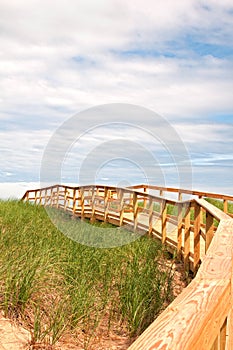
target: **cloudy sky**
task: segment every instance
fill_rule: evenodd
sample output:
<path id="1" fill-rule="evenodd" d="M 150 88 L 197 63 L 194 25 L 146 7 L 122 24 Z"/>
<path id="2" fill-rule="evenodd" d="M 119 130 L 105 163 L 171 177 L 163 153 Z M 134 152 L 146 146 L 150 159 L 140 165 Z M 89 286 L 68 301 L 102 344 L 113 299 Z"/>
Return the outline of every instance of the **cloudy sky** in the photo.
<path id="1" fill-rule="evenodd" d="M 174 129 L 190 157 L 192 176 L 186 184 L 194 188 L 233 194 L 232 178 L 233 166 L 233 0 L 155 0 L 95 0 L 58 0 L 0 0 L 0 140 L 1 144 L 0 197 L 19 196 L 28 188 L 40 185 L 41 164 L 46 146 L 53 136 L 69 118 L 89 108 L 105 104 L 128 104 L 141 106 L 157 113 Z M 146 179 L 152 183 L 180 186 L 179 165 L 174 154 L 166 153 L 166 145 L 161 149 L 158 139 L 155 143 L 149 136 L 149 125 L 145 124 L 144 134 L 132 127 L 125 127 L 123 131 L 108 125 L 85 133 L 81 140 L 72 145 L 66 155 L 61 172 L 61 182 L 73 183 L 79 180 L 78 173 L 81 167 L 80 163 L 95 157 L 98 149 L 105 154 L 102 167 L 95 168 L 95 181 L 113 183 L 137 183 Z M 136 160 L 131 151 L 126 154 L 106 151 L 115 148 L 120 139 L 123 149 L 131 149 L 128 143 L 140 145 Z M 148 179 L 148 168 L 156 166 L 155 176 Z M 86 171 L 88 183 L 88 162 L 86 162 Z M 153 157 L 156 161 L 154 166 L 150 162 Z M 150 161 L 148 153 L 152 154 Z"/>

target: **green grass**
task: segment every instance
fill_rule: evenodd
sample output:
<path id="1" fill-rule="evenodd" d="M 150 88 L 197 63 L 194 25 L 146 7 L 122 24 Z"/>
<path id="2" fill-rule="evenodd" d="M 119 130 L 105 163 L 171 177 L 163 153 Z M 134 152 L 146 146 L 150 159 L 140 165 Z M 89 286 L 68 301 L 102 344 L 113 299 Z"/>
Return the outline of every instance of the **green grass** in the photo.
<path id="1" fill-rule="evenodd" d="M 60 232 L 50 221 L 44 208 L 26 203 L 15 201 L 0 201 L 0 307 L 4 312 L 6 316 L 20 320 L 32 333 L 32 343 L 43 342 L 53 345 L 62 337 L 68 334 L 76 335 L 81 333 L 83 337 L 83 348 L 88 350 L 88 345 L 100 325 L 104 321 L 110 330 L 117 327 L 126 329 L 129 336 L 137 336 L 154 320 L 168 302 L 172 300 L 171 284 L 172 280 L 172 269 L 162 262 L 168 258 L 168 254 L 159 242 L 149 237 L 141 237 L 132 243 L 119 247 L 108 249 L 101 249 L 80 244 Z M 54 209 L 54 216 L 59 225 L 68 226 L 67 236 L 71 235 L 71 231 L 76 233 L 81 232 L 87 239 L 96 226 L 84 225 L 78 220 L 69 220 L 65 214 L 61 215 Z M 120 234 L 129 236 L 134 234 L 111 227 L 109 231 L 107 235 L 109 240 Z M 97 243 L 102 238 L 97 235 Z"/>

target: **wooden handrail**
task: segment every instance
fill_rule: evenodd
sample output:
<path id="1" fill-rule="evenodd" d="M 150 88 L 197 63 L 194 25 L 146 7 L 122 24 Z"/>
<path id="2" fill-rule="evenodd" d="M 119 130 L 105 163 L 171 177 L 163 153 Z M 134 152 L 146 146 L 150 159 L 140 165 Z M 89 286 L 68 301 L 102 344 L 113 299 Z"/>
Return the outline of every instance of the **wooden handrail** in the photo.
<path id="1" fill-rule="evenodd" d="M 167 189 L 156 186 L 147 187 L 159 189 L 160 196 L 150 195 L 147 190 L 139 191 L 144 185 L 140 185 L 129 188 L 118 188 L 100 185 L 76 186 L 56 185 L 26 192 L 22 199 L 34 202 L 40 205 L 53 206 L 64 209 L 75 216 L 106 221 L 121 226 L 125 224 L 130 225 L 133 230 L 141 230 L 157 237 L 180 256 L 183 261 L 186 270 L 192 270 L 196 276 L 184 290 L 129 348 L 129 350 L 169 349 L 186 350 L 212 350 L 233 349 L 233 219 L 228 215 L 202 198 L 195 198 L 185 201 L 177 201 L 165 198 L 161 196 Z M 182 193 L 191 193 L 200 197 L 210 194 L 197 191 L 192 191 L 173 189 L 173 192 L 177 192 L 180 200 Z M 169 205 L 178 207 L 176 213 L 168 214 Z M 223 195 L 222 197 L 213 197 L 227 200 L 232 197 Z M 214 226 L 215 220 L 219 223 L 218 227 Z"/>
<path id="2" fill-rule="evenodd" d="M 133 189 L 140 189 L 146 190 L 150 189 L 155 190 L 166 192 L 177 193 L 185 194 L 189 194 L 194 196 L 211 198 L 220 199 L 225 199 L 231 201 L 233 201 L 233 196 L 229 195 L 216 193 L 210 192 L 185 189 L 169 187 L 160 186 L 144 184 L 139 184 L 137 185 L 133 185 L 128 187 L 128 188 Z"/>
<path id="3" fill-rule="evenodd" d="M 164 192 L 173 193 L 177 193 L 179 197 L 177 197 L 179 201 L 182 199 L 182 195 L 185 194 L 200 197 L 198 198 L 203 198 L 218 199 L 223 201 L 223 211 L 228 214 L 228 201 L 233 202 L 233 196 L 229 195 L 222 194 L 216 193 L 193 190 L 177 188 L 168 187 L 152 185 L 144 184 L 140 184 L 138 185 L 134 185 L 129 187 L 129 188 L 137 190 L 142 189 L 144 193 L 145 192 L 148 192 L 149 189 L 159 191 L 160 195 L 164 195 Z M 232 213 L 231 216 L 233 217 Z"/>
<path id="4" fill-rule="evenodd" d="M 223 220 L 220 224 L 211 244 L 208 252 L 203 261 L 195 278 L 184 290 L 148 328 L 129 348 L 129 350 L 167 349 L 176 350 L 188 349 L 193 350 L 232 349 L 232 334 L 233 330 L 230 321 L 232 314 L 232 268 L 233 260 L 232 256 L 233 238 L 233 220 Z"/>

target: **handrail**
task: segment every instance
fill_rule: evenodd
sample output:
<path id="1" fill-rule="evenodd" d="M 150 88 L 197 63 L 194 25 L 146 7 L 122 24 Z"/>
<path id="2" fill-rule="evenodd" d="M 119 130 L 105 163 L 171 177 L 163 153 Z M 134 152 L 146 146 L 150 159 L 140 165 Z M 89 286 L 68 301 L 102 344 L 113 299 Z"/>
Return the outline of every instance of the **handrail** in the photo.
<path id="1" fill-rule="evenodd" d="M 199 199 L 199 198 L 195 200 L 202 208 L 206 210 L 211 214 L 212 214 L 215 219 L 220 220 L 227 220 L 229 219 L 229 215 L 223 212 L 218 208 L 214 206 L 210 203 L 203 199 Z"/>
<path id="2" fill-rule="evenodd" d="M 233 219 L 221 221 L 218 229 L 216 232 L 207 254 L 202 263 L 195 278 L 183 291 L 165 310 L 128 349 L 131 350 L 166 349 L 177 350 L 188 349 L 196 350 L 233 349 L 233 337 L 232 319 L 233 315 L 232 294 L 232 270 L 233 260 L 232 256 L 233 238 Z"/>
<path id="3" fill-rule="evenodd" d="M 229 201 L 233 202 L 233 196 L 231 195 L 208 192 L 193 190 L 177 188 L 168 187 L 152 185 L 144 184 L 140 184 L 138 185 L 134 185 L 129 187 L 129 188 L 134 189 L 143 189 L 144 192 L 148 192 L 149 189 L 159 191 L 161 195 L 165 192 L 176 193 L 178 194 L 178 200 L 181 200 L 183 194 L 195 196 L 199 196 L 197 197 L 202 198 L 204 197 L 207 198 L 223 200 L 223 209 L 225 213 L 228 213 L 228 203 Z"/>
<path id="4" fill-rule="evenodd" d="M 203 197 L 213 198 L 220 199 L 226 199 L 232 201 L 233 201 L 233 196 L 229 195 L 210 192 L 185 189 L 170 187 L 158 186 L 154 185 L 142 184 L 137 184 L 139 185 L 134 185 L 127 187 L 133 189 L 138 189 L 140 188 L 145 189 L 149 189 L 167 192 L 179 193 L 184 194 L 189 194 L 194 196 Z"/>
<path id="5" fill-rule="evenodd" d="M 185 268 L 194 272 L 196 276 L 188 286 L 183 291 L 128 349 L 131 350 L 168 349 L 187 350 L 200 350 L 233 349 L 233 277 L 232 273 L 233 263 L 233 219 L 228 215 L 202 198 L 196 198 L 186 201 L 176 201 L 162 197 L 149 194 L 145 189 L 138 191 L 141 185 L 135 186 L 137 190 L 130 188 L 116 188 L 112 186 L 97 185 L 79 186 L 74 187 L 62 185 L 56 185 L 49 187 L 27 191 L 22 199 L 46 206 L 54 206 L 61 208 L 82 219 L 101 220 L 110 222 L 120 226 L 126 224 L 131 225 L 133 230 L 141 230 L 158 238 L 178 255 L 183 260 Z M 170 204 L 174 209 L 172 213 L 168 213 Z M 217 228 L 215 224 L 216 219 L 219 224 Z"/>

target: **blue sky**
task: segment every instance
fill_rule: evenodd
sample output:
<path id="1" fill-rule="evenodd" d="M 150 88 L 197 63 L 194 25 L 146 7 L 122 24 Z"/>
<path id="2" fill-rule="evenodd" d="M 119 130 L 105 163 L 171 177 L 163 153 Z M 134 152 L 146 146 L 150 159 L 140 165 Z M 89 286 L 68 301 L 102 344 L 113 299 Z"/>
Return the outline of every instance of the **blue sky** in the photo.
<path id="1" fill-rule="evenodd" d="M 37 0 L 2 0 L 0 6 L 0 140 L 1 146 L 0 197 L 19 196 L 29 187 L 38 186 L 43 153 L 51 137 L 64 122 L 76 113 L 101 104 L 118 103 L 134 104 L 150 109 L 165 118 L 178 134 L 189 154 L 192 166 L 192 188 L 233 194 L 232 177 L 233 167 L 233 0 L 181 0 L 145 1 L 137 0 L 92 1 L 88 0 L 53 1 Z M 139 165 L 144 156 L 139 152 L 138 164 L 109 155 L 109 162 L 96 172 L 98 181 L 107 181 L 115 183 L 126 182 L 133 183 L 143 180 L 143 170 Z M 61 180 L 65 182 L 76 182 L 80 162 L 87 158 L 87 152 L 107 140 L 115 140 L 119 135 L 111 130 L 98 130 L 82 140 L 75 153 L 71 150 L 67 157 L 73 167 L 68 165 Z M 165 151 L 157 148 L 145 137 L 142 142 L 152 152 L 157 160 L 158 177 L 152 181 L 161 185 L 161 173 L 167 185 L 179 186 L 179 178 L 175 173 L 175 165 L 171 163 Z M 129 129 L 124 140 L 135 142 L 137 135 Z"/>

